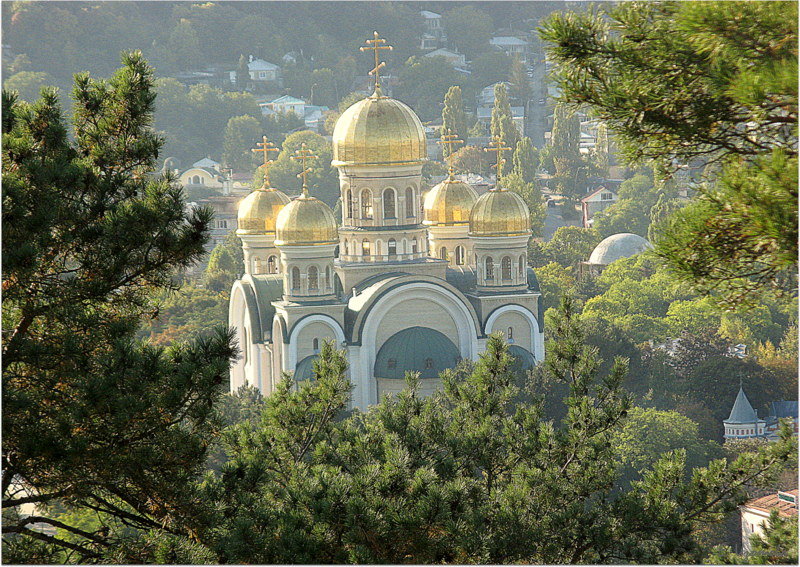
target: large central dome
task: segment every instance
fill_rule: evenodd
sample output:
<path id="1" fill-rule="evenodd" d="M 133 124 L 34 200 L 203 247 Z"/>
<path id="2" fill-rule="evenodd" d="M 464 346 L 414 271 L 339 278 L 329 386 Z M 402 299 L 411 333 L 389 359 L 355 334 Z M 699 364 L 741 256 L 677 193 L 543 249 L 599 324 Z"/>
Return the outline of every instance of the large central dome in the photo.
<path id="1" fill-rule="evenodd" d="M 350 106 L 338 119 L 332 136 L 333 146 L 333 166 L 358 165 L 403 165 L 420 164 L 427 160 L 427 143 L 422 123 L 415 113 L 405 104 L 397 100 L 385 97 L 378 90 L 373 95 Z"/>

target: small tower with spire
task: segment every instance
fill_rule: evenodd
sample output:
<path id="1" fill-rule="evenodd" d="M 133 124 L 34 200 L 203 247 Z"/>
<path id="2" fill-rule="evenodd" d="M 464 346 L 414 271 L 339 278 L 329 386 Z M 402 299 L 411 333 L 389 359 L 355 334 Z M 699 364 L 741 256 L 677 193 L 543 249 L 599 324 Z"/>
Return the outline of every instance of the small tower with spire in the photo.
<path id="1" fill-rule="evenodd" d="M 455 177 L 455 169 L 453 165 L 453 152 L 451 151 L 447 159 L 449 167 L 447 178 L 432 188 L 426 195 L 424 203 L 424 223 L 428 228 L 430 255 L 447 261 L 451 267 L 472 265 L 473 243 L 469 236 L 469 219 L 472 208 L 479 197 L 471 186 Z M 448 132 L 442 134 L 438 143 L 445 147 L 453 148 L 455 145 L 464 143 L 453 134 Z"/>
<path id="2" fill-rule="evenodd" d="M 280 151 L 264 135 L 261 141 L 251 151 L 263 154 L 263 165 L 264 179 L 261 187 L 253 191 L 240 202 L 238 209 L 238 224 L 237 235 L 242 242 L 245 274 L 276 274 L 280 272 L 279 253 L 274 244 L 276 220 L 279 212 L 291 201 L 286 194 L 271 186 L 269 176 L 269 167 L 273 163 L 268 154 Z"/>
<path id="3" fill-rule="evenodd" d="M 757 413 L 752 406 L 745 393 L 742 386 L 742 381 L 740 378 L 739 385 L 740 387 L 729 416 L 723 423 L 725 431 L 724 436 L 725 439 L 739 439 L 765 436 L 766 420 L 759 419 Z"/>

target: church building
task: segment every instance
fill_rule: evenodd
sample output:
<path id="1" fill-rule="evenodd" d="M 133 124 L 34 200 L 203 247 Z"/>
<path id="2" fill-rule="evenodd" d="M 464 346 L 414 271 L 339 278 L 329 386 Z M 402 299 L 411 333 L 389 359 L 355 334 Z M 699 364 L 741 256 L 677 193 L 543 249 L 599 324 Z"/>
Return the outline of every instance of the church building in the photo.
<path id="1" fill-rule="evenodd" d="M 376 50 L 375 90 L 371 96 L 352 105 L 338 118 L 333 135 L 333 164 L 339 171 L 342 217 L 339 227 L 330 206 L 309 195 L 304 182 L 303 195 L 294 200 L 270 185 L 268 174 L 262 187 L 243 199 L 238 210 L 238 231 L 244 251 L 244 274 L 232 287 L 229 308 L 229 325 L 234 326 L 242 354 L 231 370 L 231 391 L 250 383 L 267 396 L 286 373 L 301 381 L 312 378 L 313 362 L 325 340 L 333 340 L 337 348 L 346 351 L 349 378 L 353 384 L 352 406 L 364 409 L 378 402 L 382 394 L 402 391 L 406 371 L 418 371 L 423 395 L 440 386 L 439 373 L 464 359 L 477 360 L 490 334 L 501 331 L 522 368 L 529 368 L 544 357 L 542 304 L 537 279 L 525 260 L 531 232 L 528 207 L 517 194 L 498 186 L 479 197 L 472 187 L 451 175 L 422 196 L 421 172 L 427 157 L 426 137 L 419 117 L 405 104 L 381 94 Z M 297 152 L 297 160 L 314 159 L 305 148 Z M 375 36 L 371 50 L 385 41 Z M 502 163 L 502 149 L 498 142 L 498 163 Z"/>

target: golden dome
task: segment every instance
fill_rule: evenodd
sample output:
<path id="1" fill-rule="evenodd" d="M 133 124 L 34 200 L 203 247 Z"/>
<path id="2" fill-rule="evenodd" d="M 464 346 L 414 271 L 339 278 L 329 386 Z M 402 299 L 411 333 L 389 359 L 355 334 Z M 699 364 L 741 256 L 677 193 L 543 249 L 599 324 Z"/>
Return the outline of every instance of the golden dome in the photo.
<path id="1" fill-rule="evenodd" d="M 283 207 L 290 202 L 290 198 L 282 192 L 276 189 L 265 189 L 261 188 L 253 191 L 240 202 L 238 209 L 238 225 L 237 234 L 259 234 L 274 233 L 277 216 Z"/>
<path id="2" fill-rule="evenodd" d="M 330 244 L 338 242 L 338 229 L 332 210 L 323 202 L 313 197 L 302 196 L 292 201 L 281 210 L 276 221 L 276 237 L 275 244 L 279 246 L 286 245 L 307 245 Z"/>
<path id="3" fill-rule="evenodd" d="M 373 95 L 350 106 L 337 120 L 332 137 L 334 166 L 353 165 L 394 165 L 417 164 L 427 161 L 427 142 L 422 124 L 416 114 L 405 104 L 397 100 L 382 96 L 378 90 Z"/>
<path id="4" fill-rule="evenodd" d="M 518 236 L 530 234 L 530 215 L 528 207 L 520 196 L 513 192 L 502 189 L 496 189 L 487 192 L 480 197 L 473 208 L 470 218 L 470 236 Z"/>
<path id="5" fill-rule="evenodd" d="M 477 194 L 471 186 L 461 181 L 449 178 L 434 186 L 427 194 L 424 201 L 424 219 L 423 224 L 448 226 L 455 225 L 465 225 L 469 223 L 471 211 L 478 198 Z"/>

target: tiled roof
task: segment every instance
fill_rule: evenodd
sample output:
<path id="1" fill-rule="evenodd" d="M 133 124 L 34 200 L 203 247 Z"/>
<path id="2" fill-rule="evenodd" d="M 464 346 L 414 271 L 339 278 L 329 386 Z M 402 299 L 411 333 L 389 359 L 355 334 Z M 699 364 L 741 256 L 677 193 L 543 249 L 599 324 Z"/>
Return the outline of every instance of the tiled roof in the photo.
<path id="1" fill-rule="evenodd" d="M 767 512 L 768 513 L 775 509 L 778 510 L 779 515 L 786 517 L 797 516 L 798 512 L 797 505 L 798 489 L 788 490 L 754 499 L 746 502 L 743 506 Z M 792 495 L 795 501 L 794 503 L 789 500 Z"/>

